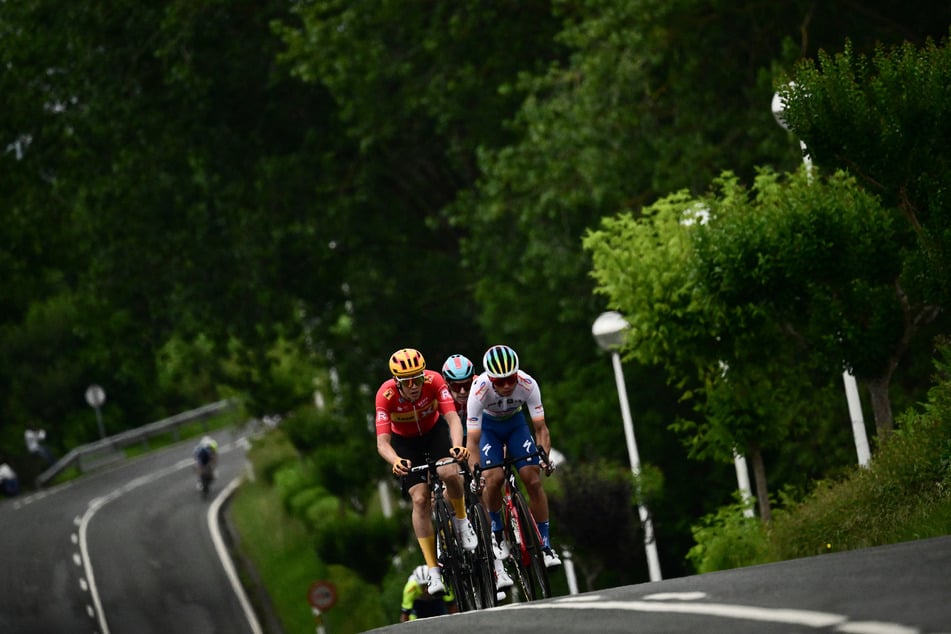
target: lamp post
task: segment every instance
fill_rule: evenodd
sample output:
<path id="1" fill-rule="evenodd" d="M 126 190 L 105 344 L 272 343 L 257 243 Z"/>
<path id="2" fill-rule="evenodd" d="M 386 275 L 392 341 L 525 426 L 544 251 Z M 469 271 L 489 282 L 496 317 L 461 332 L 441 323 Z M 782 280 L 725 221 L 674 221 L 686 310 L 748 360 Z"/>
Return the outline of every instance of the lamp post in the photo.
<path id="1" fill-rule="evenodd" d="M 611 354 L 631 469 L 636 481 L 640 474 L 640 463 L 620 357 L 618 349 L 622 343 L 627 329 L 629 325 L 620 313 L 612 310 L 599 315 L 592 327 L 592 332 L 599 346 Z M 644 542 L 651 581 L 660 581 L 662 577 L 651 517 L 645 504 L 639 501 L 638 506 L 639 514 L 644 533 Z"/>
<path id="2" fill-rule="evenodd" d="M 858 462 L 860 466 L 867 467 L 870 460 L 870 450 L 856 380 L 850 371 L 845 370 L 842 374 L 851 421 Z M 771 105 L 771 110 L 777 122 L 784 130 L 791 131 L 783 114 L 786 106 L 779 93 L 775 91 Z M 804 142 L 800 138 L 799 142 L 803 157 L 803 161 L 807 173 L 807 177 L 811 178 L 812 168 L 812 161 Z"/>

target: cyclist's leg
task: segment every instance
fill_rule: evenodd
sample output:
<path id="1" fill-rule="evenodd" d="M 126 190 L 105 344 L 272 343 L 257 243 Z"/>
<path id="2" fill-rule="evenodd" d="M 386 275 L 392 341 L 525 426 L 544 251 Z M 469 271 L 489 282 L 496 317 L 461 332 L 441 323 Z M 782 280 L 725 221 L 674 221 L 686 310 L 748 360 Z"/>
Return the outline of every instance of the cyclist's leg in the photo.
<path id="1" fill-rule="evenodd" d="M 432 498 L 429 490 L 427 473 L 421 472 L 401 477 L 401 486 L 403 495 L 412 502 L 412 525 L 427 566 L 432 569 L 438 567 L 435 539 L 432 522 Z M 416 439 L 393 435 L 391 442 L 394 448 L 399 455 L 409 460 L 414 465 L 426 464 L 427 458 L 427 448 L 425 444 Z"/>
<path id="2" fill-rule="evenodd" d="M 454 511 L 457 519 L 466 519 L 464 492 L 464 481 L 457 464 L 451 464 L 437 468 L 440 479 L 446 484 L 446 496 Z M 441 416 L 436 425 L 426 436 L 429 451 L 431 456 L 449 457 L 452 444 L 447 422 Z"/>
<path id="3" fill-rule="evenodd" d="M 548 500 L 541 481 L 540 461 L 538 456 L 531 456 L 517 462 L 516 466 L 529 498 L 529 507 L 538 527 L 544 547 L 550 548 L 549 527 L 549 511 Z M 521 413 L 515 415 L 521 418 L 520 424 L 516 425 L 510 438 L 509 452 L 513 456 L 529 456 L 537 451 L 533 437 L 527 423 Z"/>
<path id="4" fill-rule="evenodd" d="M 480 463 L 483 469 L 490 466 L 499 465 L 503 462 L 505 454 L 505 444 L 507 437 L 504 427 L 497 421 L 484 414 L 480 439 Z M 498 468 L 484 471 L 485 486 L 483 492 L 483 502 L 490 515 L 493 532 L 501 531 L 503 527 L 501 518 L 503 470 Z"/>

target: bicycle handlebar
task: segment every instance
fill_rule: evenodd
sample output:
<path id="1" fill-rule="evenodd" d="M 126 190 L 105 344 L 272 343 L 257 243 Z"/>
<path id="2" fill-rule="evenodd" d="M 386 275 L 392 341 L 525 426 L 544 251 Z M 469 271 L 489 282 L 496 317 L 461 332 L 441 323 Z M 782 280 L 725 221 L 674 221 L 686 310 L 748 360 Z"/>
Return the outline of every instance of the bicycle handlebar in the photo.
<path id="1" fill-rule="evenodd" d="M 424 464 L 413 466 L 409 469 L 409 473 L 417 473 L 425 471 L 433 470 L 439 467 L 449 465 L 458 462 L 452 458 L 445 458 L 432 462 L 428 462 Z"/>
<path id="2" fill-rule="evenodd" d="M 547 452 L 542 447 L 537 446 L 535 452 L 516 458 L 506 457 L 501 463 L 484 468 L 480 465 L 476 465 L 473 471 L 473 477 L 477 482 L 480 481 L 482 472 L 493 469 L 504 469 L 520 461 L 528 459 L 537 456 L 540 458 L 541 462 L 547 465 L 551 465 Z M 547 475 L 551 475 L 552 470 L 545 468 L 543 470 Z"/>

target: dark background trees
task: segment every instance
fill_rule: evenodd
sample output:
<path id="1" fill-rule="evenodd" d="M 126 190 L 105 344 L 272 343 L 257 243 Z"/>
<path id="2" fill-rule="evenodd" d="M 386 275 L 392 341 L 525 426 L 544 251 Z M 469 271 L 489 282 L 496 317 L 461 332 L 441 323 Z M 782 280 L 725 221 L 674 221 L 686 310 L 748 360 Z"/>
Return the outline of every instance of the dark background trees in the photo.
<path id="1" fill-rule="evenodd" d="M 541 382 L 556 445 L 572 460 L 626 461 L 609 364 L 591 339 L 590 324 L 607 303 L 596 294 L 581 236 L 608 214 L 642 207 L 679 188 L 699 193 L 726 168 L 749 182 L 760 164 L 792 171 L 800 162 L 797 139 L 776 126 L 768 107 L 773 93 L 800 60 L 842 49 L 848 36 L 855 52 L 946 35 L 950 9 L 938 3 L 718 3 L 661 0 L 503 3 L 169 1 L 147 4 L 92 1 L 73 6 L 41 0 L 5 6 L 0 21 L 0 89 L 5 101 L 0 117 L 0 245 L 0 451 L 22 461 L 24 426 L 44 425 L 58 450 L 96 438 L 95 419 L 81 397 L 88 383 L 101 383 L 110 397 L 103 411 L 110 433 L 164 416 L 199 394 L 246 393 L 254 415 L 300 406 L 300 388 L 282 390 L 282 342 L 295 346 L 296 364 L 318 376 L 328 403 L 356 434 L 366 432 L 372 390 L 386 377 L 385 358 L 395 348 L 411 345 L 422 349 L 432 367 L 456 351 L 477 359 L 488 344 L 504 341 L 520 351 L 525 368 Z M 680 438 L 667 428 L 676 420 L 698 418 L 678 397 L 700 385 L 668 385 L 654 364 L 629 363 L 626 368 L 642 458 L 664 472 L 665 492 L 652 507 L 666 574 L 682 573 L 692 519 L 729 501 L 733 468 L 715 461 L 688 461 Z M 772 466 L 771 481 L 797 483 L 828 464 L 815 450 L 786 454 Z M 930 363 L 911 363 L 892 395 L 897 408 L 912 402 L 925 384 Z M 814 406 L 816 429 L 848 424 L 843 398 L 837 411 Z"/>

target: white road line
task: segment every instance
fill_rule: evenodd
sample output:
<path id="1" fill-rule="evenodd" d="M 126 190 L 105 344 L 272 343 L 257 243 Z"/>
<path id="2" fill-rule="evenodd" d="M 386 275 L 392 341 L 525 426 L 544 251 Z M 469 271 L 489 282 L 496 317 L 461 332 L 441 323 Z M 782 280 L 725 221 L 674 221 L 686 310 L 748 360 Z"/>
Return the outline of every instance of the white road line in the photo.
<path id="1" fill-rule="evenodd" d="M 670 600 L 674 600 L 693 601 L 702 599 L 708 596 L 703 592 L 681 592 L 679 593 L 671 592 L 665 593 L 657 593 L 648 595 L 643 598 L 646 600 L 655 600 L 659 601 Z"/>
<path id="2" fill-rule="evenodd" d="M 231 583 L 234 592 L 238 597 L 248 623 L 254 634 L 264 634 L 260 624 L 241 583 L 227 548 L 221 535 L 218 520 L 218 513 L 223 503 L 240 484 L 242 478 L 239 476 L 230 482 L 224 490 L 216 497 L 208 511 L 207 519 L 211 535 L 220 560 Z"/>
<path id="3" fill-rule="evenodd" d="M 837 627 L 836 631 L 852 634 L 919 634 L 918 628 L 903 626 L 898 624 L 872 621 L 854 622 L 846 623 Z"/>
<path id="4" fill-rule="evenodd" d="M 638 600 L 630 601 L 585 601 L 571 600 L 539 604 L 535 603 L 526 603 L 507 606 L 506 609 L 548 609 L 553 608 L 575 610 L 614 610 L 659 613 L 670 613 L 722 617 L 722 618 L 786 624 L 818 628 L 834 628 L 838 631 L 853 634 L 920 634 L 920 629 L 896 623 L 876 622 L 849 622 L 848 617 L 843 615 L 817 611 L 724 604 L 718 603 L 670 603 Z"/>
<path id="5" fill-rule="evenodd" d="M 163 469 L 135 479 L 103 496 L 90 501 L 86 511 L 79 522 L 79 537 L 81 557 L 73 555 L 77 565 L 84 565 L 93 606 L 87 606 L 91 617 L 97 615 L 102 634 L 110 634 L 110 632 L 96 584 L 91 559 L 89 555 L 87 534 L 89 523 L 96 512 L 113 500 L 139 487 L 182 469 L 190 467 L 194 461 L 190 459 L 185 459 Z M 252 610 L 248 618 L 250 607 L 242 587 L 239 597 L 250 625 L 256 634 L 262 634 Z M 229 565 L 233 571 L 233 566 L 225 548 L 223 556 L 216 543 L 216 548 L 227 572 Z M 231 443 L 220 448 L 221 454 L 234 448 L 235 443 Z M 220 508 L 219 500 L 224 500 L 220 494 L 215 501 Z M 214 531 L 211 537 L 215 538 L 216 533 Z M 239 582 L 236 590 L 241 587 Z M 220 542 L 220 533 L 217 537 Z"/>

